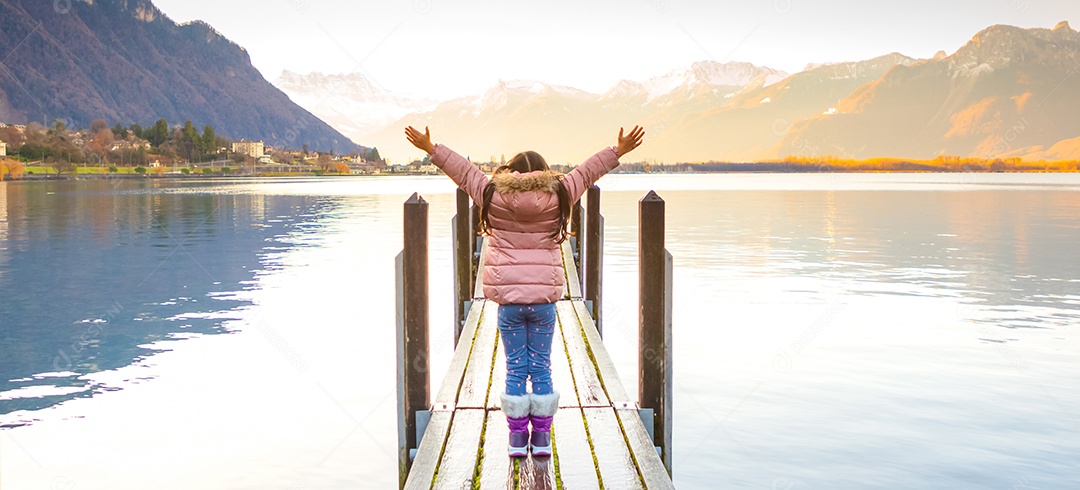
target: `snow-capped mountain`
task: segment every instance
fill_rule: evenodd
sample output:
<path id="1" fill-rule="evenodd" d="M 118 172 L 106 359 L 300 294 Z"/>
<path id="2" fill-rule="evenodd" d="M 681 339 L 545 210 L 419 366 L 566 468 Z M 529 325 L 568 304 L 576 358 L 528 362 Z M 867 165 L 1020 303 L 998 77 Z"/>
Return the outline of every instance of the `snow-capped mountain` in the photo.
<path id="1" fill-rule="evenodd" d="M 383 156 L 404 159 L 413 151 L 399 135 L 402 124 L 429 124 L 443 128 L 444 134 L 465 142 L 464 150 L 510 152 L 516 147 L 529 144 L 530 129 L 543 128 L 553 134 L 574 127 L 573 135 L 564 137 L 551 155 L 552 161 L 569 162 L 588 152 L 601 135 L 607 135 L 612 125 L 651 120 L 674 121 L 685 114 L 722 104 L 736 93 L 768 86 L 787 77 L 787 73 L 749 63 L 701 61 L 687 67 L 641 81 L 619 81 L 603 95 L 535 80 L 502 80 L 477 95 L 439 102 L 390 92 L 377 86 L 361 74 L 329 75 L 318 73 L 303 75 L 286 71 L 274 83 L 298 104 L 356 140 L 379 148 Z"/>
<path id="2" fill-rule="evenodd" d="M 721 63 L 713 61 L 694 62 L 688 69 L 677 70 L 640 82 L 624 80 L 617 83 L 604 95 L 604 99 L 611 100 L 634 98 L 644 94 L 644 103 L 671 103 L 701 95 L 727 95 L 749 87 L 758 88 L 770 85 L 788 77 L 788 73 L 743 62 L 735 62 Z"/>
<path id="3" fill-rule="evenodd" d="M 663 131 L 654 131 L 648 148 L 642 148 L 641 155 L 668 161 L 701 161 L 712 159 L 747 161 L 761 158 L 765 151 L 777 143 L 793 123 L 815 115 L 833 111 L 838 101 L 862 85 L 875 81 L 895 66 L 918 61 L 898 54 L 893 54 L 859 62 L 828 64 L 794 74 L 776 83 L 759 87 L 750 86 L 725 98 L 722 103 L 715 103 L 696 111 L 684 113 L 682 117 L 673 116 L 671 111 L 661 112 L 662 116 L 654 121 L 645 120 L 646 125 L 663 127 Z"/>
<path id="4" fill-rule="evenodd" d="M 576 101 L 595 101 L 599 96 L 575 88 L 557 85 L 552 85 L 533 80 L 511 80 L 507 81 L 499 80 L 497 84 L 480 95 L 449 101 L 448 104 L 458 103 L 471 107 L 475 116 L 487 111 L 497 111 L 503 109 L 516 100 L 548 96 L 564 97 Z"/>
<path id="5" fill-rule="evenodd" d="M 620 80 L 602 96 L 602 100 L 618 100 L 629 99 L 638 96 L 645 96 L 646 100 L 649 92 L 644 83 L 630 80 Z M 643 99 L 642 103 L 646 103 Z"/>
<path id="6" fill-rule="evenodd" d="M 432 110 L 409 114 L 383 130 L 372 134 L 364 142 L 379 147 L 381 155 L 407 159 L 416 153 L 400 135 L 400 128 L 406 125 L 429 126 L 447 141 L 454 141 L 457 151 L 483 158 L 503 154 L 510 155 L 528 148 L 539 150 L 551 163 L 577 163 L 609 143 L 621 125 L 639 123 L 663 126 L 656 121 L 674 121 L 687 114 L 723 104 L 730 95 L 744 90 L 759 89 L 785 78 L 787 73 L 746 63 L 720 63 L 705 61 L 643 81 L 620 81 L 602 95 L 533 80 L 502 80 L 478 95 L 443 102 Z"/>
<path id="7" fill-rule="evenodd" d="M 1080 57 L 1080 35 L 1065 22 L 1051 29 L 1026 29 L 997 25 L 981 32 L 952 55 L 940 52 L 927 59 L 915 59 L 894 52 L 866 60 L 818 64 L 792 75 L 747 63 L 700 62 L 647 80 L 620 80 L 601 95 L 535 81 L 502 81 L 475 96 L 445 102 L 430 110 L 411 113 L 362 141 L 399 160 L 422 156 L 400 136 L 404 125 L 430 126 L 435 137 L 478 161 L 531 149 L 538 151 L 551 163 L 578 163 L 605 145 L 612 144 L 619 127 L 640 124 L 648 128 L 648 144 L 634 154 L 635 159 L 677 162 L 720 160 L 749 161 L 799 155 L 832 154 L 862 158 L 882 155 L 927 158 L 938 154 L 990 156 L 1042 154 L 1072 155 L 1080 129 L 1078 84 L 1065 83 Z"/>
<path id="8" fill-rule="evenodd" d="M 932 59 L 901 63 L 872 82 L 862 85 L 834 103 L 835 112 L 811 116 L 790 125 L 790 129 L 769 153 L 775 157 L 807 152 L 809 146 L 815 153 L 860 158 L 887 155 L 929 159 L 942 154 L 991 158 L 1033 155 L 1037 158 L 1069 158 L 1080 128 L 1080 85 L 1071 80 L 1080 57 L 1080 34 L 1063 21 L 1051 29 L 995 25 L 981 31 L 952 55 L 936 54 Z"/>
<path id="9" fill-rule="evenodd" d="M 356 141 L 362 141 L 369 135 L 409 113 L 431 110 L 437 105 L 436 100 L 399 94 L 381 89 L 360 73 L 340 74 L 323 74 L 318 72 L 303 75 L 285 70 L 274 83 L 295 102 Z"/>

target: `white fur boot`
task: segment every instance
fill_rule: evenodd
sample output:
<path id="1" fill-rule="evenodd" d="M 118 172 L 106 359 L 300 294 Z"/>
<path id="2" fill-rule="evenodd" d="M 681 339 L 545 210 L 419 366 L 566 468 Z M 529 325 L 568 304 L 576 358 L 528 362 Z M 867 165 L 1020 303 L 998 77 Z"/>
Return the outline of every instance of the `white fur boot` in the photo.
<path id="1" fill-rule="evenodd" d="M 501 396 L 502 405 L 502 409 L 505 415 L 509 419 L 517 419 L 529 417 L 531 408 L 531 398 L 529 394 L 517 396 L 503 393 Z"/>
<path id="2" fill-rule="evenodd" d="M 502 408 L 510 430 L 508 448 L 510 457 L 524 457 L 528 455 L 529 439 L 529 426 L 530 398 L 528 394 L 519 396 L 504 394 L 502 396 Z"/>
<path id="3" fill-rule="evenodd" d="M 557 411 L 560 394 L 556 391 L 547 395 L 529 394 L 530 400 L 529 414 L 533 417 L 553 417 Z"/>
<path id="4" fill-rule="evenodd" d="M 535 456 L 550 456 L 553 451 L 551 429 L 555 413 L 558 409 L 559 396 L 558 391 L 548 395 L 542 395 L 532 394 L 530 398 L 530 421 L 532 428 L 530 439 L 531 452 Z"/>

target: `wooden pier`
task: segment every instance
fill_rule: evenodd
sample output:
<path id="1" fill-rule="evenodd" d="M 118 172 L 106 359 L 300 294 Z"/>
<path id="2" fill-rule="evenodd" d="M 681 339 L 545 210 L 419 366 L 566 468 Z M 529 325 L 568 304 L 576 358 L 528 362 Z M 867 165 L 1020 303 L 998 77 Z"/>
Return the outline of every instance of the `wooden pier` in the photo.
<path id="1" fill-rule="evenodd" d="M 661 343 L 642 346 L 641 380 L 647 383 L 634 398 L 626 392 L 605 349 L 589 304 L 583 299 L 580 267 L 590 268 L 576 248 L 580 240 L 565 241 L 562 248 L 567 287 L 563 299 L 556 304 L 558 315 L 552 350 L 552 380 L 561 397 L 552 432 L 554 453 L 551 457 L 510 458 L 507 454 L 508 428 L 499 397 L 505 382 L 505 362 L 497 324 L 497 304 L 483 299 L 482 273 L 486 248 L 480 240 L 473 240 L 473 227 L 455 223 L 456 294 L 463 321 L 456 327 L 456 348 L 448 371 L 433 400 L 428 400 L 427 353 L 426 310 L 427 299 L 426 246 L 411 242 L 426 241 L 426 203 L 416 195 L 406 202 L 405 249 L 399 259 L 399 427 L 401 487 L 411 489 L 471 488 L 546 489 L 566 488 L 657 489 L 674 488 L 670 475 L 671 391 L 670 255 L 660 265 L 660 287 L 642 291 L 644 300 L 667 311 L 643 312 L 643 320 L 655 323 L 640 327 L 653 333 L 642 341 Z M 642 217 L 663 215 L 663 201 L 651 193 L 642 202 Z M 457 220 L 473 216 L 460 193 Z M 641 397 L 652 399 L 654 406 L 642 407 Z M 663 222 L 661 217 L 659 248 L 663 250 Z M 587 218 L 598 221 L 599 205 Z M 663 297 L 652 299 L 644 297 L 657 291 Z M 575 219 L 574 228 L 581 229 L 580 219 Z"/>

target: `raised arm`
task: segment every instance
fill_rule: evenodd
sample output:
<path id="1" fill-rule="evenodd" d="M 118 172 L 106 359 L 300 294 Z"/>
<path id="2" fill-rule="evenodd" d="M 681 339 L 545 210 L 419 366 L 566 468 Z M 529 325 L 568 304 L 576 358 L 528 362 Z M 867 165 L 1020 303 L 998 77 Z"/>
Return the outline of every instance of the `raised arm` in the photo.
<path id="1" fill-rule="evenodd" d="M 629 134 L 624 136 L 624 130 L 620 128 L 617 146 L 606 148 L 588 159 L 569 173 L 564 182 L 569 192 L 570 202 L 577 202 L 585 192 L 591 186 L 604 175 L 619 166 L 619 157 L 639 147 L 644 135 L 644 129 L 636 125 Z"/>
<path id="2" fill-rule="evenodd" d="M 483 190 L 488 183 L 489 178 L 473 164 L 463 157 L 444 145 L 437 145 L 432 143 L 428 127 L 423 134 L 411 126 L 405 129 L 407 139 L 416 147 L 426 152 L 430 155 L 432 163 L 441 169 L 478 204 L 482 203 L 483 195 Z"/>

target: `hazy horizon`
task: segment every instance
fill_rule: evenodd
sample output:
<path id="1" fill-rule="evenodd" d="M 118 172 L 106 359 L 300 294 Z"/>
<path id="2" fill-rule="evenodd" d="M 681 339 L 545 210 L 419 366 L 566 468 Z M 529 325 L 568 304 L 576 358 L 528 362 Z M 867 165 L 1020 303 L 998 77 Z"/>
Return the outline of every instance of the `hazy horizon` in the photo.
<path id="1" fill-rule="evenodd" d="M 735 7 L 730 3 L 650 0 L 621 4 L 611 1 L 583 6 L 562 0 L 544 6 L 432 0 L 367 4 L 337 0 L 288 0 L 280 2 L 209 2 L 205 0 L 155 0 L 155 5 L 176 22 L 203 20 L 248 51 L 256 68 L 271 82 L 284 70 L 300 73 L 361 73 L 384 90 L 442 99 L 479 93 L 499 80 L 529 79 L 601 93 L 621 79 L 642 80 L 686 67 L 697 61 L 743 61 L 795 74 L 809 63 L 860 61 L 893 52 L 924 59 L 941 50 L 952 53 L 982 29 L 995 24 L 1050 28 L 1062 20 L 1080 24 L 1080 3 L 1058 0 L 1042 2 L 1011 0 L 988 3 L 971 0 L 945 3 L 921 0 L 894 7 L 849 0 L 838 2 L 806 2 L 795 0 L 768 0 Z"/>

